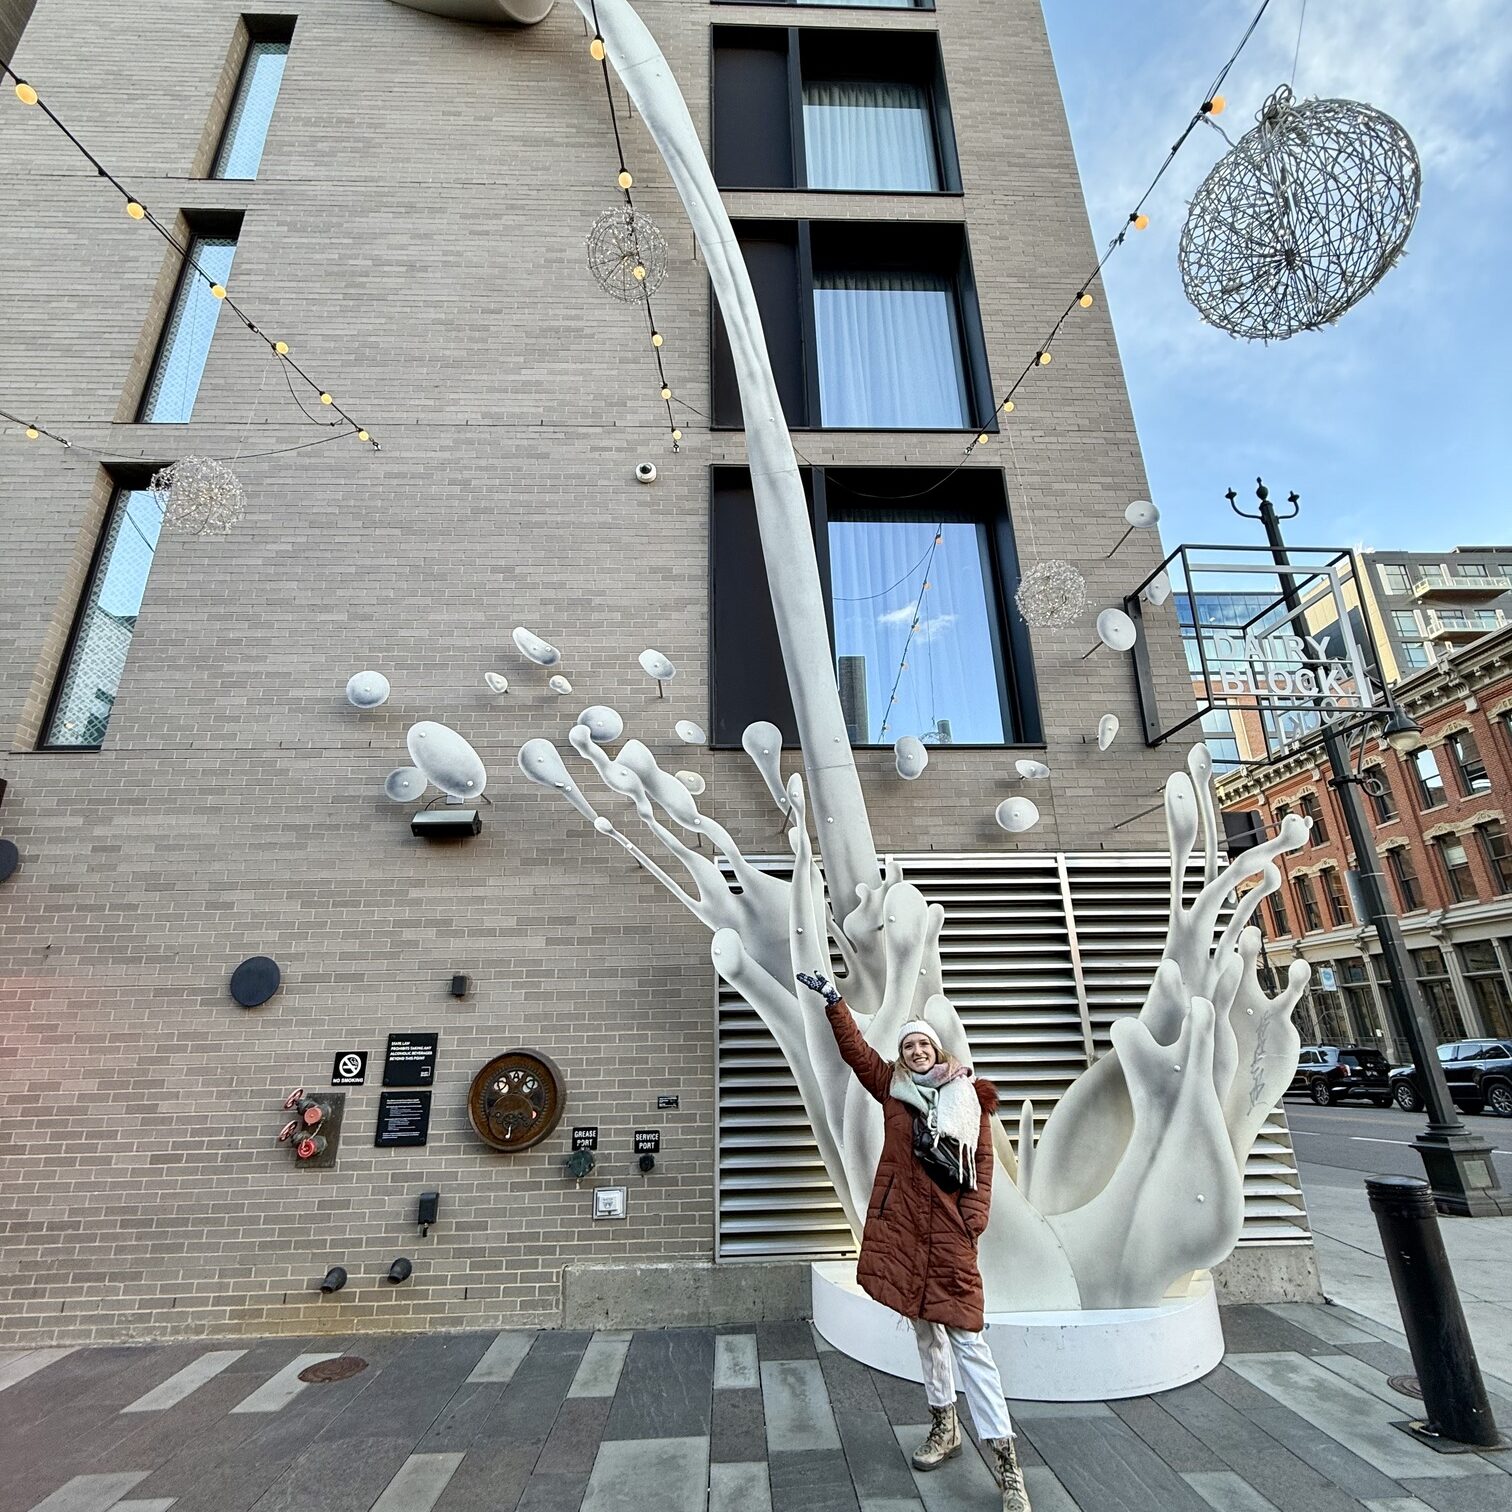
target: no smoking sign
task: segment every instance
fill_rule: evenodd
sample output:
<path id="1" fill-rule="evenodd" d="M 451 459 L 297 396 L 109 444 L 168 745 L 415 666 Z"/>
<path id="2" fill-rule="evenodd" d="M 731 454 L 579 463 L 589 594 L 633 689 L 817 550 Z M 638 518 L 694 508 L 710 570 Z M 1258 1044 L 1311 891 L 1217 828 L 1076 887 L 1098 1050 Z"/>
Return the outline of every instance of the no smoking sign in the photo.
<path id="1" fill-rule="evenodd" d="M 331 1080 L 332 1087 L 364 1086 L 365 1081 L 368 1053 L 364 1051 L 338 1052 L 334 1059 Z"/>

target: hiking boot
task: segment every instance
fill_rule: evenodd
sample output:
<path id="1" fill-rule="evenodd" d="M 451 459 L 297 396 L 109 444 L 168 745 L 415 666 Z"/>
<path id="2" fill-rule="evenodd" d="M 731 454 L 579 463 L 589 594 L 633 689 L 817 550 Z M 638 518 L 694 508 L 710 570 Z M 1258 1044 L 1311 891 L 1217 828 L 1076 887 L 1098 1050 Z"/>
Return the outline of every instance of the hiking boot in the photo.
<path id="1" fill-rule="evenodd" d="M 956 1408 L 953 1404 L 945 1407 L 930 1407 L 932 1422 L 928 1436 L 913 1454 L 911 1461 L 914 1468 L 923 1471 L 934 1470 L 947 1459 L 960 1453 L 962 1445 L 961 1434 Z"/>
<path id="2" fill-rule="evenodd" d="M 1003 1492 L 1002 1512 L 1032 1512 L 1023 1476 L 1016 1457 L 1013 1437 L 986 1441 L 992 1457 L 992 1474 Z"/>

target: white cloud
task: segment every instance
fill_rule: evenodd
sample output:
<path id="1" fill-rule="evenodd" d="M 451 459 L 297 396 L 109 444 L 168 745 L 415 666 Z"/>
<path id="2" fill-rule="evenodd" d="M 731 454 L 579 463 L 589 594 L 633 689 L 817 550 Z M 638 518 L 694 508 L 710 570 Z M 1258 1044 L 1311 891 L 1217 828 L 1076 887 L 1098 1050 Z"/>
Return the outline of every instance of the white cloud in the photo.
<path id="1" fill-rule="evenodd" d="M 898 609 L 878 614 L 877 621 L 881 625 L 904 624 L 912 622 L 917 610 L 917 601 L 913 601 Z"/>
<path id="2" fill-rule="evenodd" d="M 958 615 L 951 613 L 934 616 L 923 620 L 915 634 L 915 640 L 923 642 L 931 641 L 942 635 L 956 623 Z"/>

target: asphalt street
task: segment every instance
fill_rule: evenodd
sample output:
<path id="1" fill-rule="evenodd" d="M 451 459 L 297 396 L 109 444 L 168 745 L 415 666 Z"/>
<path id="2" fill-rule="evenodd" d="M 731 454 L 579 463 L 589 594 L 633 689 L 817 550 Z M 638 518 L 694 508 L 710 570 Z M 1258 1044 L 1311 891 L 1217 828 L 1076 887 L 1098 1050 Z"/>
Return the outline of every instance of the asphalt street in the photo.
<path id="1" fill-rule="evenodd" d="M 1284 1103 L 1304 1184 L 1351 1185 L 1372 1174 L 1424 1175 L 1421 1161 L 1411 1146 L 1412 1138 L 1425 1127 L 1425 1114 L 1375 1108 L 1368 1104 L 1342 1104 L 1320 1109 L 1303 1097 L 1288 1097 Z M 1512 1190 L 1512 1119 L 1488 1115 L 1461 1115 L 1466 1128 L 1483 1137 L 1492 1147 L 1494 1161 L 1503 1186 Z"/>

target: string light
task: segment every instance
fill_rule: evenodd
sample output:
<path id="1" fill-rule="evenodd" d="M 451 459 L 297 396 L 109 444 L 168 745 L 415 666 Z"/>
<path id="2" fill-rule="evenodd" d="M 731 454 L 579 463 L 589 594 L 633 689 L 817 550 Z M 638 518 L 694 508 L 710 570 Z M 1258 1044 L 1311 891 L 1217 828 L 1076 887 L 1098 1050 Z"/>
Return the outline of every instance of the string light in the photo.
<path id="1" fill-rule="evenodd" d="M 39 438 L 40 432 L 38 428 L 34 426 L 27 426 L 25 433 L 28 440 L 35 440 Z"/>
<path id="2" fill-rule="evenodd" d="M 672 397 L 672 390 L 664 384 L 660 391 L 660 397 L 664 400 L 670 400 Z"/>
<path id="3" fill-rule="evenodd" d="M 329 406 L 334 403 L 333 396 L 328 392 L 323 391 L 319 396 L 321 405 Z"/>
<path id="4" fill-rule="evenodd" d="M 270 340 L 245 310 L 229 297 L 227 289 L 202 267 L 176 233 L 152 214 L 138 197 L 131 193 L 39 95 L 35 87 L 17 75 L 7 59 L 0 57 L 0 73 L 13 80 L 16 97 L 25 105 L 37 107 L 90 165 L 121 196 L 125 213 L 134 220 L 144 220 L 174 249 L 190 272 L 203 280 L 216 300 L 225 302 L 245 328 L 266 343 L 300 379 L 322 393 L 322 402 L 330 405 L 332 401 L 308 374 L 288 357 L 288 344 Z M 363 429 L 344 409 L 335 406 L 341 420 L 328 422 L 335 427 L 344 422 L 356 433 Z M 39 433 L 55 440 L 63 440 L 40 426 Z M 375 451 L 381 449 L 370 433 L 366 439 Z"/>
<path id="5" fill-rule="evenodd" d="M 997 408 L 997 413 L 1008 414 L 1014 409 L 1013 396 L 1035 369 L 1049 363 L 1049 346 L 1074 308 L 1091 308 L 1093 301 L 1091 289 L 1101 275 L 1107 262 L 1122 245 L 1130 229 L 1144 231 L 1150 224 L 1144 206 L 1197 126 L 1207 117 L 1223 113 L 1226 102 L 1219 90 L 1258 26 L 1271 1 L 1261 1 L 1238 43 L 1201 99 L 1200 104 L 1171 148 L 1119 231 L 1110 241 L 1088 276 L 1082 280 L 1071 300 L 1055 321 L 1039 350 L 1015 378 Z M 967 445 L 965 457 L 956 467 L 962 466 L 981 443 L 979 438 Z"/>
<path id="6" fill-rule="evenodd" d="M 606 56 L 606 49 L 602 37 L 595 35 L 591 41 L 589 50 L 592 58 L 596 61 L 602 62 Z"/>
<path id="7" fill-rule="evenodd" d="M 651 343 L 653 347 L 658 349 L 662 347 L 664 338 L 659 332 L 653 331 L 651 335 Z"/>
<path id="8" fill-rule="evenodd" d="M 623 190 L 627 190 L 631 188 L 633 184 L 633 176 L 626 170 L 621 170 L 617 178 L 618 187 Z"/>
<path id="9" fill-rule="evenodd" d="M 3 409 L 0 409 L 0 419 L 21 427 L 27 440 L 36 440 L 44 436 L 66 448 L 73 444 L 65 438 L 32 421 L 27 421 Z"/>

